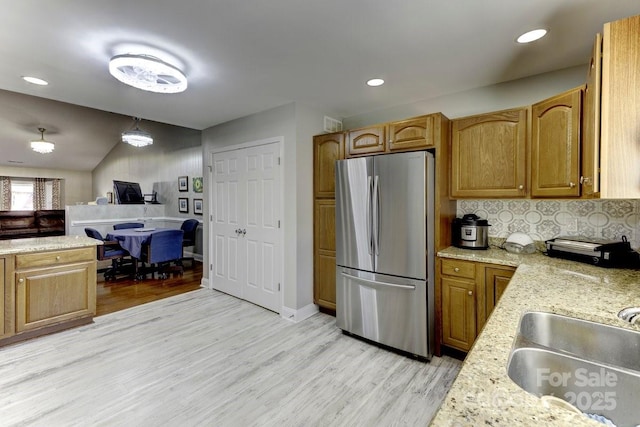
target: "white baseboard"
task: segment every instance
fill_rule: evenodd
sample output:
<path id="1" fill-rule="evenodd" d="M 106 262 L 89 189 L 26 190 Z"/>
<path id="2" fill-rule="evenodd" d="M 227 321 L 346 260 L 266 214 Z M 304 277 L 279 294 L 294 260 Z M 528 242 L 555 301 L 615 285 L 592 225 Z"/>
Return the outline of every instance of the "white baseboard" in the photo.
<path id="1" fill-rule="evenodd" d="M 279 315 L 284 319 L 291 321 L 295 323 L 302 321 L 316 314 L 319 310 L 318 306 L 314 304 L 310 304 L 297 310 L 286 307 L 283 306 Z"/>
<path id="2" fill-rule="evenodd" d="M 203 277 L 201 280 L 201 287 L 209 289 L 211 289 L 208 278 Z"/>

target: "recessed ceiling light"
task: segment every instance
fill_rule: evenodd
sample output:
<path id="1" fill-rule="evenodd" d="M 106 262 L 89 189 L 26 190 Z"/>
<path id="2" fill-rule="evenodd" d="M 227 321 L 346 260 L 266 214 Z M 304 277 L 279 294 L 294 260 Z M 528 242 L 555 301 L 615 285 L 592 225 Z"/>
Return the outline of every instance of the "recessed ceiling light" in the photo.
<path id="1" fill-rule="evenodd" d="M 48 85 L 48 82 L 42 79 L 36 77 L 28 76 L 22 76 L 23 80 L 36 85 L 40 85 L 43 86 Z"/>
<path id="2" fill-rule="evenodd" d="M 375 78 L 367 81 L 367 85 L 374 87 L 381 86 L 383 83 L 384 85 L 384 80 L 379 78 Z"/>
<path id="3" fill-rule="evenodd" d="M 187 79 L 183 72 L 176 67 L 150 55 L 140 55 L 124 54 L 115 56 L 110 60 L 109 67 L 110 73 L 118 80 L 126 84 L 142 90 L 159 93 L 176 93 L 183 92 L 187 87 Z"/>
<path id="4" fill-rule="evenodd" d="M 529 43 L 539 39 L 543 37 L 547 34 L 547 30 L 545 29 L 536 29 L 525 33 L 518 37 L 516 41 L 523 44 L 525 43 Z"/>

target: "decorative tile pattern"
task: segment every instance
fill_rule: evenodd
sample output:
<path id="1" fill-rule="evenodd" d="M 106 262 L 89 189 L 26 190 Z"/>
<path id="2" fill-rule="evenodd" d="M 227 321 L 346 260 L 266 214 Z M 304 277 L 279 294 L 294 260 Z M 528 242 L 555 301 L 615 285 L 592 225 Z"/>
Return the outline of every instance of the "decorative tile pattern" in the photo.
<path id="1" fill-rule="evenodd" d="M 458 200 L 457 205 L 457 216 L 460 217 L 465 214 L 474 213 L 489 222 L 489 237 L 504 238 L 514 232 L 523 232 L 529 234 L 534 240 L 543 241 L 562 235 L 568 235 L 619 240 L 624 236 L 630 241 L 633 248 L 640 248 L 640 200 L 636 199 L 614 200 Z"/>

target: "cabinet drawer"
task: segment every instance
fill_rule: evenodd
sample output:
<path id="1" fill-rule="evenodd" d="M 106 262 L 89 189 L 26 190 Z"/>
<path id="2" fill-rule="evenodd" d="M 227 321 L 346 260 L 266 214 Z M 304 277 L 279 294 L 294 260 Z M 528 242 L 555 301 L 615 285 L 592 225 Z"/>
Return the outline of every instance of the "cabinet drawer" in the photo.
<path id="1" fill-rule="evenodd" d="M 16 270 L 27 268 L 60 265 L 71 263 L 86 261 L 92 261 L 96 259 L 95 247 L 88 247 L 86 248 L 68 249 L 68 250 L 20 254 L 15 256 Z"/>
<path id="2" fill-rule="evenodd" d="M 442 259 L 442 274 L 444 275 L 475 279 L 475 264 L 471 262 L 466 262 L 462 261 Z"/>

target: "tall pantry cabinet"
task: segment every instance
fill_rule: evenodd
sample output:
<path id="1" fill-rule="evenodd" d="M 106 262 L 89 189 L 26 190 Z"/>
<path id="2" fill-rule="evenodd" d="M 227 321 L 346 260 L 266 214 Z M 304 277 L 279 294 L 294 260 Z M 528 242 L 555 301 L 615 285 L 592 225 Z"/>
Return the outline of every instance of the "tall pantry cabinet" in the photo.
<path id="1" fill-rule="evenodd" d="M 336 133 L 315 136 L 313 141 L 314 147 L 314 303 L 322 308 L 335 311 L 336 293 L 335 211 L 335 161 L 344 159 L 345 141 L 345 133 Z"/>

